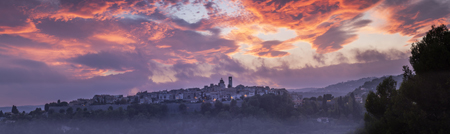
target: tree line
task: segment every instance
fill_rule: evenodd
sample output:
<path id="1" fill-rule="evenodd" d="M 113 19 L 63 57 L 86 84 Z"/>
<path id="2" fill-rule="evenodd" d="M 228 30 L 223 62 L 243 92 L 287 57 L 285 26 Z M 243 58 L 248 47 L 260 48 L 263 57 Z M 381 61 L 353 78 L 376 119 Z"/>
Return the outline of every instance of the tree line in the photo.
<path id="1" fill-rule="evenodd" d="M 368 112 L 364 114 L 365 128 L 358 130 L 358 133 L 411 133 L 450 133 L 450 41 L 450 33 L 445 25 L 442 25 L 437 27 L 433 26 L 421 40 L 412 44 L 409 60 L 413 70 L 407 66 L 403 66 L 403 81 L 398 89 L 396 89 L 397 82 L 390 77 L 384 80 L 377 87 L 376 92 L 371 92 L 368 94 L 365 106 Z"/>

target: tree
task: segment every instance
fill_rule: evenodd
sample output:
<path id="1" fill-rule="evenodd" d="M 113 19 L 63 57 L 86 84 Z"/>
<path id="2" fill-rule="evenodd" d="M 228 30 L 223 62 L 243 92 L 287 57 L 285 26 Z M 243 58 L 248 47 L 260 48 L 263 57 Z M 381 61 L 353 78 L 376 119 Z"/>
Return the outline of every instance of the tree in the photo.
<path id="1" fill-rule="evenodd" d="M 169 111 L 168 106 L 164 104 L 165 105 L 161 105 L 161 111 L 160 111 L 163 116 L 165 116 L 168 112 Z"/>
<path id="2" fill-rule="evenodd" d="M 230 107 L 236 107 L 237 105 L 237 101 L 233 99 L 230 103 Z"/>
<path id="3" fill-rule="evenodd" d="M 317 101 L 320 101 L 324 100 L 322 96 L 318 96 L 317 99 Z"/>
<path id="4" fill-rule="evenodd" d="M 33 111 L 38 112 L 40 112 L 38 113 L 42 112 L 42 109 L 41 108 L 37 108 Z"/>
<path id="5" fill-rule="evenodd" d="M 216 101 L 214 104 L 215 111 L 217 112 L 217 113 L 221 111 L 223 107 L 223 103 L 220 101 Z"/>
<path id="6" fill-rule="evenodd" d="M 413 67 L 416 74 L 421 74 L 429 72 L 450 72 L 450 33 L 445 25 L 442 25 L 438 27 L 432 26 L 432 29 L 423 37 L 421 41 L 412 44 L 410 62 Z"/>
<path id="7" fill-rule="evenodd" d="M 4 116 L 3 111 L 0 110 L 0 117 L 3 117 Z"/>
<path id="8" fill-rule="evenodd" d="M 201 113 L 204 114 L 206 113 L 204 112 L 210 111 L 212 106 L 212 104 L 210 103 L 202 103 L 201 106 Z"/>
<path id="9" fill-rule="evenodd" d="M 15 105 L 12 106 L 12 111 L 10 111 L 14 114 L 18 114 L 19 112 L 19 111 Z"/>
<path id="10" fill-rule="evenodd" d="M 382 118 L 387 109 L 391 104 L 390 100 L 393 96 L 397 94 L 396 91 L 396 82 L 391 76 L 383 80 L 383 82 L 378 85 L 376 89 L 376 93 L 370 91 L 367 97 L 367 100 L 365 104 L 366 109 L 370 117 L 370 118 L 374 118 L 378 119 Z"/>
<path id="11" fill-rule="evenodd" d="M 50 104 L 46 103 L 44 109 L 46 110 L 44 111 L 49 111 L 49 105 Z"/>
<path id="12" fill-rule="evenodd" d="M 108 109 L 108 111 L 113 111 L 113 107 L 111 106 L 109 106 Z"/>
<path id="13" fill-rule="evenodd" d="M 421 41 L 412 44 L 411 51 L 410 62 L 415 72 L 410 70 L 408 66 L 403 66 L 403 81 L 399 90 L 395 90 L 395 84 L 386 79 L 377 88 L 377 93 L 372 92 L 367 95 L 366 106 L 367 112 L 364 117 L 365 123 L 365 130 L 362 132 L 371 133 L 450 133 L 450 127 L 447 126 L 450 122 L 450 44 L 450 33 L 444 24 L 438 27 L 432 26 L 432 29 L 425 35 Z"/>
<path id="14" fill-rule="evenodd" d="M 179 111 L 183 113 L 186 113 L 187 111 L 187 106 L 186 105 L 182 103 L 182 104 L 179 105 Z"/>
<path id="15" fill-rule="evenodd" d="M 74 111 L 72 107 L 69 107 L 66 111 L 67 114 L 70 115 L 74 113 Z"/>
<path id="16" fill-rule="evenodd" d="M 371 91 L 369 92 L 365 105 L 367 112 L 364 116 L 365 125 L 366 133 L 388 133 L 389 127 L 386 120 L 388 119 L 386 115 L 387 110 L 391 108 L 393 104 L 392 98 L 396 95 L 397 95 L 396 86 L 396 81 L 392 79 L 392 76 L 385 79 L 377 86 L 376 91 L 375 93 Z"/>
<path id="17" fill-rule="evenodd" d="M 60 109 L 59 112 L 59 113 L 64 114 L 65 112 L 65 110 L 64 109 Z"/>
<path id="18" fill-rule="evenodd" d="M 422 40 L 412 45 L 411 52 L 410 62 L 415 72 L 415 75 L 409 72 L 405 71 L 409 79 L 402 84 L 400 90 L 403 96 L 404 96 L 415 104 L 426 114 L 426 119 L 430 122 L 423 126 L 435 133 L 442 132 L 450 133 L 450 128 L 447 127 L 450 120 L 450 65 L 450 32 L 444 24 L 438 27 L 432 26 L 432 29 L 424 36 Z"/>
<path id="19" fill-rule="evenodd" d="M 128 103 L 126 99 L 124 98 L 122 98 L 119 102 L 119 104 L 127 104 Z"/>
<path id="20" fill-rule="evenodd" d="M 60 103 L 59 106 L 68 106 L 68 103 L 64 101 Z"/>
<path id="21" fill-rule="evenodd" d="M 53 114 L 55 112 L 54 109 L 49 109 L 48 112 L 48 114 Z"/>
<path id="22" fill-rule="evenodd" d="M 321 101 L 322 101 L 322 108 L 325 112 L 328 111 L 327 101 L 333 99 L 334 97 L 330 94 L 324 94 L 323 97 L 321 96 L 318 97 L 318 100 Z"/>

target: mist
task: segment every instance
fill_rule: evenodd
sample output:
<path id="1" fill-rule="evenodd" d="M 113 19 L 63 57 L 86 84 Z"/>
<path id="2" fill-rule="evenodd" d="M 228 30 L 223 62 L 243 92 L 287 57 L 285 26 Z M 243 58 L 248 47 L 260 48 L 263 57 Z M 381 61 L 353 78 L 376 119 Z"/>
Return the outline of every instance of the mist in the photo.
<path id="1" fill-rule="evenodd" d="M 68 134 L 77 134 L 81 133 L 86 134 L 140 134 L 144 133 L 161 134 L 247 134 L 272 134 L 276 133 L 280 134 L 303 133 L 313 134 L 334 133 L 338 134 L 345 133 L 351 133 L 362 124 L 353 121 L 337 120 L 333 120 L 327 123 L 318 122 L 317 120 L 312 118 L 298 119 L 292 118 L 283 120 L 265 117 L 252 117 L 230 118 L 225 115 L 217 117 L 211 117 L 200 115 L 179 116 L 175 115 L 165 118 L 147 118 L 140 116 L 131 119 L 117 120 L 98 120 L 80 119 L 59 121 L 55 120 L 17 121 L 13 123 L 0 124 L 0 133 L 7 134 L 59 134 L 63 133 Z"/>

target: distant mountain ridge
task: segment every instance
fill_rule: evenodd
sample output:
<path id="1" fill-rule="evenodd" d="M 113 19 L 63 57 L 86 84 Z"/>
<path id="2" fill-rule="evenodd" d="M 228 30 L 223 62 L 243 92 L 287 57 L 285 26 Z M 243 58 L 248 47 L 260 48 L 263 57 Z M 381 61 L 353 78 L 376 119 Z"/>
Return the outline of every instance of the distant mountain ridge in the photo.
<path id="1" fill-rule="evenodd" d="M 302 92 L 304 93 L 304 97 L 316 96 L 326 94 L 331 94 L 334 96 L 343 96 L 349 94 L 349 93 L 360 89 L 363 88 L 373 91 L 375 90 L 377 85 L 382 82 L 385 78 L 389 77 L 389 75 L 385 76 L 379 77 L 369 77 L 363 78 L 356 80 L 351 80 L 334 84 L 321 88 L 310 88 L 294 89 L 289 91 L 296 92 Z M 402 81 L 402 75 L 392 75 L 395 81 L 396 79 L 397 83 L 397 87 L 398 89 Z"/>
<path id="2" fill-rule="evenodd" d="M 20 112 L 26 111 L 24 112 L 29 113 L 31 111 L 36 110 L 34 109 L 39 108 L 44 109 L 44 105 L 26 105 L 24 106 L 17 106 L 17 108 L 19 111 Z M 0 111 L 5 112 L 11 112 L 12 108 L 12 106 L 7 106 L 5 107 L 0 107 Z"/>
<path id="3" fill-rule="evenodd" d="M 351 93 L 354 93 L 356 95 L 363 95 L 369 91 L 373 91 L 374 92 L 376 91 L 376 87 L 385 79 L 390 76 L 382 76 L 384 77 L 377 78 L 370 81 L 365 82 L 363 85 L 357 88 L 352 91 L 349 92 L 348 95 Z M 397 83 L 396 89 L 400 89 L 399 88 L 403 80 L 403 76 L 401 75 L 396 75 L 398 76 L 393 76 L 393 78 Z"/>
<path id="4" fill-rule="evenodd" d="M 366 77 L 368 78 L 363 78 L 356 80 L 350 80 L 345 82 L 341 82 L 336 84 L 333 84 L 323 88 L 319 88 L 315 90 L 311 91 L 314 92 L 349 92 L 357 88 L 365 83 L 365 82 L 370 81 L 374 79 L 377 79 L 377 77 Z"/>

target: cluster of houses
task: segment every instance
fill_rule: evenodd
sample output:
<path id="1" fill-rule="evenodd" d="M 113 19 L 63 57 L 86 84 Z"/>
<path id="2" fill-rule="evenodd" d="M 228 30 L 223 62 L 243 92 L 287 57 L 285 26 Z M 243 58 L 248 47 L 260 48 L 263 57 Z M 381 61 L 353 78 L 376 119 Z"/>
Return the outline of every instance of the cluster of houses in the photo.
<path id="1" fill-rule="evenodd" d="M 238 100 L 247 97 L 255 96 L 257 94 L 262 95 L 266 94 L 270 94 L 281 95 L 289 92 L 283 88 L 271 88 L 267 86 L 249 86 L 239 85 L 233 88 L 232 82 L 232 78 L 230 75 L 229 80 L 229 84 L 226 86 L 223 79 L 220 80 L 218 84 L 213 84 L 207 85 L 202 88 L 175 89 L 173 90 L 165 90 L 154 92 L 139 92 L 135 95 L 129 96 L 124 97 L 123 95 L 96 95 L 91 99 L 79 99 L 69 102 L 69 106 L 84 106 L 89 105 L 112 104 L 132 104 L 130 103 L 141 104 L 159 103 L 170 102 L 180 102 L 178 101 L 197 103 L 197 102 L 214 101 L 228 101 L 233 99 Z"/>

